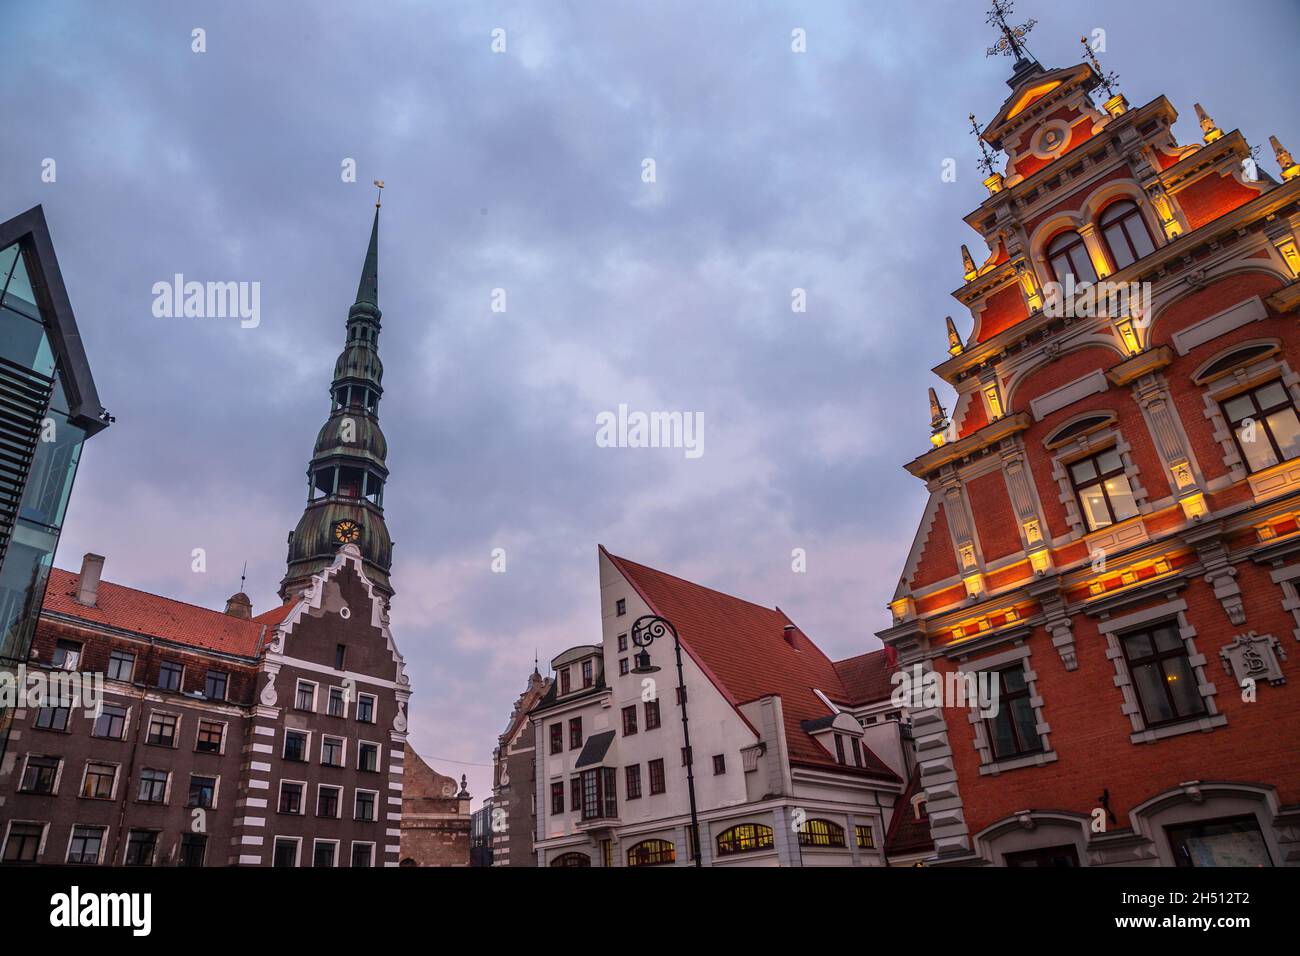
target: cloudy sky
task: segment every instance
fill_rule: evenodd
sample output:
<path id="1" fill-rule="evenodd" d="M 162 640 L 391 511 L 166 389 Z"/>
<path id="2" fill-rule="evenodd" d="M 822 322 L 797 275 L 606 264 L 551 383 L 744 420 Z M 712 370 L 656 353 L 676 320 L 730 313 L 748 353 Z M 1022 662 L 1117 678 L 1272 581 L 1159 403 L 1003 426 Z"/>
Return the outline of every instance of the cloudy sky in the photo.
<path id="1" fill-rule="evenodd" d="M 985 2 L 340 3 L 55 3 L 9 5 L 0 42 L 6 77 L 2 216 L 43 203 L 102 398 L 118 422 L 87 446 L 56 563 L 75 570 L 84 551 L 104 553 L 109 580 L 220 608 L 247 564 L 255 613 L 274 604 L 289 532 L 305 503 L 305 471 L 362 261 L 373 205 L 372 178 L 385 179 L 380 275 L 386 395 L 379 411 L 390 446 L 386 515 L 395 543 L 394 629 L 414 683 L 413 742 L 439 769 L 468 774 L 476 803 L 490 792 L 489 754 L 534 660 L 599 638 L 597 546 L 788 612 L 833 658 L 871 650 L 923 504 L 923 488 L 899 466 L 926 448 L 928 369 L 944 358 L 944 314 L 970 326 L 948 294 L 961 282 L 959 243 L 984 248 L 960 218 L 983 198 L 967 112 L 989 120 L 1008 91 L 1009 59 L 986 59 Z M 1106 30 L 1105 63 L 1135 106 L 1165 93 L 1181 113 L 1181 141 L 1198 138 L 1192 102 L 1200 100 L 1225 131 L 1240 127 L 1275 176 L 1268 134 L 1300 150 L 1300 120 L 1288 76 L 1300 23 L 1295 0 L 1213 2 L 1051 4 L 1021 0 L 1017 20 L 1038 17 L 1029 47 L 1048 68 L 1079 61 L 1081 33 Z M 618 407 L 703 413 L 705 454 L 596 446 L 596 415 Z M 261 321 L 154 318 L 151 287 L 173 277 L 261 283 Z M 807 550 L 807 574 L 791 573 L 791 549 Z M 492 549 L 506 549 L 507 573 L 491 573 Z M 190 571 L 194 547 L 208 552 L 207 573 Z M 807 312 L 791 311 L 793 288 L 807 290 Z M 791 52 L 793 29 L 806 30 L 807 53 Z M 194 28 L 206 30 L 206 53 L 191 51 Z M 940 179 L 947 157 L 957 160 L 957 182 Z M 55 159 L 56 182 L 41 181 L 43 160 Z M 506 290 L 506 312 L 491 311 L 496 288 Z M 656 182 L 642 182 L 644 159 L 655 160 Z M 347 158 L 357 163 L 355 184 L 340 175 Z M 493 30 L 505 30 L 505 52 L 493 52 Z"/>

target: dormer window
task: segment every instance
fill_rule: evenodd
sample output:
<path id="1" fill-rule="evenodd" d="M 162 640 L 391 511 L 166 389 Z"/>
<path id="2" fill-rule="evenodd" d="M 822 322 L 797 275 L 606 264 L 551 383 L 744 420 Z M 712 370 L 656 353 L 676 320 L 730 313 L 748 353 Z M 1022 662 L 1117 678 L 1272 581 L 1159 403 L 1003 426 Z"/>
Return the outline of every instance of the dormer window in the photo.
<path id="1" fill-rule="evenodd" d="M 1088 253 L 1083 239 L 1077 232 L 1069 231 L 1058 235 L 1047 245 L 1046 254 L 1049 266 L 1056 280 L 1063 284 L 1067 282 L 1067 277 L 1076 284 L 1083 282 L 1096 282 L 1098 278 Z"/>
<path id="2" fill-rule="evenodd" d="M 570 693 L 571 689 L 571 670 L 567 667 L 560 672 L 560 691 L 561 695 Z"/>
<path id="3" fill-rule="evenodd" d="M 594 661 L 590 659 L 582 662 L 582 672 L 583 688 L 588 688 L 594 685 Z"/>
<path id="4" fill-rule="evenodd" d="M 1122 269 L 1154 251 L 1154 246 L 1136 203 L 1130 200 L 1124 200 L 1112 204 L 1106 208 L 1099 220 L 1099 229 L 1105 241 L 1116 269 Z"/>

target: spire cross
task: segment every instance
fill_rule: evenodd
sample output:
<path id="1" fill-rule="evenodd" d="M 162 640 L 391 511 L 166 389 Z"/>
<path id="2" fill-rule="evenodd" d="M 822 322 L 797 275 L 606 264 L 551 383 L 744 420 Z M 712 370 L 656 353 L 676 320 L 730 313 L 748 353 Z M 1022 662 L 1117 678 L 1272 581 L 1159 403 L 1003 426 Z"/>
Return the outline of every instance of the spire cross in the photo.
<path id="1" fill-rule="evenodd" d="M 381 207 L 382 191 L 385 186 L 385 181 L 377 179 L 372 181 L 379 191 L 377 194 L 376 204 L 375 202 L 376 209 Z"/>
<path id="2" fill-rule="evenodd" d="M 245 561 L 241 572 L 240 591 L 243 592 L 244 590 L 246 575 L 247 562 Z"/>
<path id="3" fill-rule="evenodd" d="M 982 137 L 983 131 L 977 121 L 975 115 L 971 112 L 969 119 L 972 129 L 972 133 L 976 138 L 981 151 L 982 157 L 978 162 L 979 167 L 990 177 L 994 171 L 994 159 Z"/>
<path id="4" fill-rule="evenodd" d="M 1087 37 L 1083 36 L 1080 41 L 1085 51 L 1085 57 L 1110 99 L 1115 96 L 1113 87 L 1118 83 L 1118 75 L 1114 71 L 1104 72 Z"/>
<path id="5" fill-rule="evenodd" d="M 1023 24 L 1014 27 L 1008 24 L 1007 19 L 1012 14 L 1013 0 L 992 0 L 992 8 L 988 13 L 986 22 L 1000 31 L 1003 35 L 995 44 L 987 49 L 986 56 L 1003 55 L 1014 55 L 1018 62 L 1025 60 L 1028 52 L 1024 45 L 1023 40 L 1036 24 L 1037 20 L 1032 18 Z"/>

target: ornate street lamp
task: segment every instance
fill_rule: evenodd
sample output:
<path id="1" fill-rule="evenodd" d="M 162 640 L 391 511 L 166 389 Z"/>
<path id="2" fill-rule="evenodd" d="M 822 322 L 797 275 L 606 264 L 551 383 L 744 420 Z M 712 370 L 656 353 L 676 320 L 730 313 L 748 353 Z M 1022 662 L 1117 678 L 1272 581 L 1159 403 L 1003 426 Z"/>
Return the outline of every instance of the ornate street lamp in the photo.
<path id="1" fill-rule="evenodd" d="M 678 680 L 678 693 L 686 752 L 687 779 L 690 808 L 692 853 L 696 867 L 702 866 L 697 809 L 693 773 L 693 753 L 690 743 L 686 693 L 680 640 L 674 626 L 666 619 L 657 615 L 644 615 L 636 620 L 631 630 L 632 641 L 639 649 L 634 656 L 635 665 L 632 669 L 633 674 L 650 674 L 660 671 L 659 667 L 651 663 L 649 648 L 655 639 L 670 634 L 674 642 Z"/>

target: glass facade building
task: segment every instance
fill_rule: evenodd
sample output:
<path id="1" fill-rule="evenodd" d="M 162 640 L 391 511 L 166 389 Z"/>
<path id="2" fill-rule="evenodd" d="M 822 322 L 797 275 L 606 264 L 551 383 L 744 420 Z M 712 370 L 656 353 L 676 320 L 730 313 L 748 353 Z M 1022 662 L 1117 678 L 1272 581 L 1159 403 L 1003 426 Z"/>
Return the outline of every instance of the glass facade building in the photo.
<path id="1" fill-rule="evenodd" d="M 109 417 L 100 407 L 40 206 L 0 225 L 0 667 L 10 671 L 27 658 L 84 441 L 107 424 Z M 0 701 L 0 756 L 4 750 L 9 718 Z"/>

